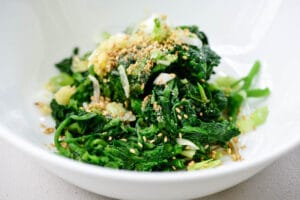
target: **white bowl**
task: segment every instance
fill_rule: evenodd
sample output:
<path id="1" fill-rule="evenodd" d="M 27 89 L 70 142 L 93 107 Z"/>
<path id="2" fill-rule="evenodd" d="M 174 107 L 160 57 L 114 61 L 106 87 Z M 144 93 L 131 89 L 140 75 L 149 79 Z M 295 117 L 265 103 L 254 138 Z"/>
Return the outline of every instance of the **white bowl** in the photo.
<path id="1" fill-rule="evenodd" d="M 299 75 L 299 61 L 297 57 L 300 50 L 299 29 L 290 22 L 288 15 L 282 14 L 278 18 L 277 13 L 281 6 L 281 1 L 192 1 L 139 1 L 68 1 L 7 1 L 2 5 L 0 15 L 0 48 L 1 62 L 0 85 L 0 136 L 40 162 L 45 168 L 69 182 L 96 193 L 112 197 L 126 199 L 179 199 L 200 197 L 226 189 L 250 177 L 268 165 L 280 156 L 300 143 L 300 128 L 298 124 L 300 120 L 300 97 L 297 93 L 300 82 Z M 269 86 L 273 92 L 267 103 L 270 110 L 270 115 L 266 123 L 255 131 L 242 136 L 241 143 L 248 146 L 242 152 L 244 160 L 240 162 L 225 162 L 222 166 L 212 169 L 190 172 L 147 173 L 109 169 L 82 163 L 58 156 L 47 147 L 53 136 L 45 136 L 39 127 L 40 118 L 33 104 L 44 84 L 50 76 L 56 74 L 53 64 L 69 54 L 74 46 L 79 46 L 84 51 L 95 47 L 95 38 L 102 31 L 119 31 L 154 12 L 167 14 L 174 24 L 198 24 L 207 34 L 212 46 L 224 59 L 219 71 L 225 70 L 229 74 L 244 75 L 249 69 L 254 60 L 258 58 L 262 60 L 263 68 L 259 84 Z M 295 45 L 287 45 L 293 41 Z"/>

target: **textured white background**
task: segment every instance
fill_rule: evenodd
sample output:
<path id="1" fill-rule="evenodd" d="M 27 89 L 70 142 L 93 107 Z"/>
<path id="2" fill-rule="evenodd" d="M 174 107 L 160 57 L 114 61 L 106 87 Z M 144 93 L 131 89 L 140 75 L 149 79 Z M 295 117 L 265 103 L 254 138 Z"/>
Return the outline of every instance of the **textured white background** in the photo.
<path id="1" fill-rule="evenodd" d="M 86 191 L 65 182 L 61 179 L 49 173 L 35 162 L 15 148 L 0 140 L 0 200 L 86 200 L 108 200 L 109 198 L 103 197 Z M 200 200 L 254 200 L 300 200 L 300 161 L 299 157 L 300 153 L 300 146 L 299 146 L 267 168 L 247 181 L 230 189 L 214 195 L 203 198 Z"/>

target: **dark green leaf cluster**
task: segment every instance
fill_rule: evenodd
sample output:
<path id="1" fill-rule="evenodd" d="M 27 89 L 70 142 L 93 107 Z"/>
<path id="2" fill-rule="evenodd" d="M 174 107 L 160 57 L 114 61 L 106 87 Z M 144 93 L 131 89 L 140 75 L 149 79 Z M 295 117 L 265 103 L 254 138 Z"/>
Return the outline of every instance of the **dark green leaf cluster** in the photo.
<path id="1" fill-rule="evenodd" d="M 78 160 L 93 164 L 112 168 L 145 171 L 170 171 L 187 169 L 187 165 L 191 161 L 197 162 L 212 159 L 212 151 L 215 146 L 226 147 L 231 139 L 241 133 L 230 117 L 236 117 L 243 100 L 239 91 L 229 94 L 207 82 L 213 73 L 214 68 L 220 63 L 220 57 L 209 48 L 207 36 L 195 26 L 183 26 L 198 36 L 203 44 L 202 48 L 190 45 L 181 46 L 176 44 L 170 54 L 177 55 L 177 60 L 168 66 L 156 64 L 152 69 L 151 73 L 146 75 L 129 75 L 128 79 L 130 86 L 130 97 L 126 98 L 118 70 L 114 68 L 105 78 L 97 77 L 100 87 L 101 95 L 108 98 L 112 101 L 121 102 L 127 110 L 131 110 L 136 117 L 135 121 L 130 122 L 105 116 L 99 112 L 86 112 L 82 107 L 84 102 L 90 103 L 90 98 L 93 94 L 93 86 L 91 81 L 88 77 L 89 74 L 95 75 L 92 65 L 87 73 L 75 73 L 71 72 L 72 58 L 65 59 L 55 66 L 62 72 L 69 74 L 74 80 L 73 84 L 76 88 L 76 92 L 71 98 L 67 106 L 60 105 L 53 99 L 51 103 L 52 115 L 56 122 L 57 128 L 54 141 L 59 154 Z M 251 71 L 248 76 L 235 83 L 237 85 L 243 82 L 242 89 L 250 96 L 261 96 L 262 90 L 251 90 L 250 87 L 253 77 L 258 73 Z M 176 74 L 175 78 L 162 85 L 156 85 L 152 83 L 161 72 Z M 193 155 L 187 157 L 184 153 L 189 147 L 176 142 L 178 138 L 186 139 L 195 144 L 197 148 Z M 131 59 L 124 60 L 121 56 L 118 62 L 126 68 L 135 61 Z M 73 54 L 79 54 L 77 49 Z"/>

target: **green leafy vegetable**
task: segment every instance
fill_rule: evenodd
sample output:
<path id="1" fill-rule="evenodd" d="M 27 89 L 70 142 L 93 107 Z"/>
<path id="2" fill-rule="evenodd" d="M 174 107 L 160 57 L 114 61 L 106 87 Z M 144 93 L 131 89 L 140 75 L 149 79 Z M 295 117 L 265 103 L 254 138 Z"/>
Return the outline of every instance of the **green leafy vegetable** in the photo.
<path id="1" fill-rule="evenodd" d="M 255 110 L 255 111 L 248 116 L 243 117 L 237 120 L 237 124 L 241 132 L 244 133 L 254 130 L 256 127 L 262 125 L 266 120 L 269 113 L 268 108 L 266 107 L 262 107 Z"/>
<path id="2" fill-rule="evenodd" d="M 229 77 L 217 78 L 215 84 L 209 81 L 220 61 L 220 57 L 210 48 L 206 35 L 196 26 L 168 27 L 164 17 L 155 17 L 152 29 L 150 33 L 145 24 L 131 31 L 125 35 L 113 35 L 106 38 L 93 53 L 88 53 L 82 57 L 78 57 L 79 50 L 75 48 L 72 56 L 63 60 L 55 65 L 61 73 L 50 80 L 55 92 L 62 86 L 70 86 L 76 88 L 66 105 L 60 105 L 54 98 L 50 104 L 53 117 L 56 123 L 56 132 L 54 138 L 55 145 L 58 153 L 64 156 L 84 162 L 112 168 L 142 171 L 157 171 L 196 170 L 215 167 L 221 164 L 220 158 L 221 154 L 218 149 L 222 148 L 226 149 L 233 148 L 232 143 L 233 139 L 243 132 L 250 130 L 264 123 L 269 112 L 266 107 L 260 108 L 246 118 L 239 118 L 239 112 L 246 99 L 252 97 L 267 97 L 271 91 L 267 88 L 262 89 L 253 87 L 256 78 L 260 70 L 260 63 L 256 62 L 248 74 L 239 80 Z M 202 45 L 194 45 L 190 40 L 201 41 Z M 77 64 L 72 68 L 74 57 Z"/>
<path id="3" fill-rule="evenodd" d="M 52 77 L 48 83 L 47 83 L 46 87 L 49 91 L 54 92 L 59 91 L 57 90 L 63 86 L 72 85 L 74 83 L 74 79 L 69 75 L 65 73 L 60 73 L 59 75 Z"/>
<path id="4" fill-rule="evenodd" d="M 73 56 L 78 54 L 79 53 L 79 49 L 78 48 L 74 48 L 73 53 L 73 55 L 71 57 L 63 59 L 63 60 L 56 64 L 55 65 L 60 71 L 71 75 L 73 73 L 71 69 L 72 67 Z"/>

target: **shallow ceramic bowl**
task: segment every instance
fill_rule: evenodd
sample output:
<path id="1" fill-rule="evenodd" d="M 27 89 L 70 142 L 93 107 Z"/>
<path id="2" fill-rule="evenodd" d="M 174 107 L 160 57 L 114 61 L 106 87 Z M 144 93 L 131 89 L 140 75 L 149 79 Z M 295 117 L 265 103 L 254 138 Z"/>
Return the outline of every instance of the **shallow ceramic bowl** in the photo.
<path id="1" fill-rule="evenodd" d="M 1 58 L 0 89 L 0 136 L 34 158 L 50 171 L 69 182 L 96 193 L 112 197 L 126 199 L 179 199 L 200 197 L 223 190 L 245 180 L 264 168 L 280 156 L 300 143 L 299 127 L 300 115 L 299 103 L 300 99 L 296 92 L 300 81 L 298 77 L 299 68 L 294 67 L 299 63 L 296 58 L 300 45 L 298 40 L 299 30 L 294 26 L 287 24 L 284 17 L 277 17 L 278 10 L 282 7 L 281 1 L 228 1 L 224 2 L 208 1 L 95 1 L 26 1 L 7 1 L 2 4 L 0 10 L 0 54 Z M 103 31 L 117 32 L 151 14 L 152 12 L 167 14 L 174 25 L 185 24 L 197 24 L 206 32 L 209 37 L 212 48 L 222 56 L 222 64 L 217 70 L 220 75 L 225 73 L 238 76 L 244 75 L 250 68 L 255 59 L 261 59 L 264 67 L 258 85 L 263 86 L 269 86 L 273 94 L 264 102 L 268 104 L 270 112 L 267 122 L 256 130 L 241 137 L 241 145 L 245 144 L 247 148 L 241 152 L 245 160 L 239 162 L 225 161 L 222 166 L 212 169 L 190 172 L 146 173 L 110 169 L 77 162 L 57 155 L 51 151 L 47 145 L 51 143 L 53 135 L 49 136 L 44 135 L 39 127 L 40 118 L 33 104 L 43 86 L 50 76 L 56 73 L 53 64 L 69 54 L 74 46 L 79 46 L 84 51 L 95 47 L 97 36 Z M 252 110 L 262 102 L 250 102 L 246 110 Z M 282 37 L 295 43 L 295 48 L 289 47 Z M 288 29 L 288 34 L 281 32 L 282 28 Z"/>

